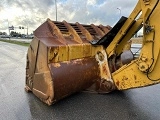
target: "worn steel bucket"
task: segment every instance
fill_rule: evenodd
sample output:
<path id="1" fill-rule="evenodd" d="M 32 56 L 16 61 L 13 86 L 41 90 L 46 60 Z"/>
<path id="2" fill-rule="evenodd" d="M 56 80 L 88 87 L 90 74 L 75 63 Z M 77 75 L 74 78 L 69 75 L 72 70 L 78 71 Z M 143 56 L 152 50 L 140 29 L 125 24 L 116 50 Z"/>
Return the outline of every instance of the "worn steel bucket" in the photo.
<path id="1" fill-rule="evenodd" d="M 100 92 L 104 93 L 115 89 L 113 83 L 108 66 L 107 56 L 103 47 L 104 46 L 94 46 L 90 44 L 90 41 L 94 39 L 99 40 L 103 36 L 111 29 L 109 26 L 105 26 L 101 25 L 97 26 L 93 24 L 89 25 L 83 25 L 78 23 L 74 24 L 72 23 L 52 21 L 50 19 L 46 19 L 48 20 L 35 30 L 34 34 L 35 36 L 30 45 L 27 55 L 26 78 L 26 88 L 25 86 L 26 91 L 31 91 L 39 98 L 44 102 L 50 105 L 63 98 L 77 92 L 88 89 L 96 92 Z"/>

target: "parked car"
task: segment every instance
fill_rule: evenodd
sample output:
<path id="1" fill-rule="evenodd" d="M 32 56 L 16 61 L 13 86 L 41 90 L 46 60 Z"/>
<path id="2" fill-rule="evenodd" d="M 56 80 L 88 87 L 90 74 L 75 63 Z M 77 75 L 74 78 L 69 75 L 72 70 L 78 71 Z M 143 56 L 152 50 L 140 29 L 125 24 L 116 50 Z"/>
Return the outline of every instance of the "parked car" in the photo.
<path id="1" fill-rule="evenodd" d="M 29 35 L 27 36 L 26 34 L 25 38 L 32 39 L 34 38 L 34 35 Z"/>
<path id="2" fill-rule="evenodd" d="M 0 38 L 10 38 L 10 36 L 8 35 L 0 35 Z"/>

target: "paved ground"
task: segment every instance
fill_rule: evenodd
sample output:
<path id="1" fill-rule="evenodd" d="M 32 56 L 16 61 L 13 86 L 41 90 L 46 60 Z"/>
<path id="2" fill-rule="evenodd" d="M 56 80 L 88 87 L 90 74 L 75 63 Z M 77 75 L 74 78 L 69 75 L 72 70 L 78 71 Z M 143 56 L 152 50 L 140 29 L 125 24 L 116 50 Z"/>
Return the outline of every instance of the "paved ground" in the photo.
<path id="1" fill-rule="evenodd" d="M 31 93 L 27 94 L 24 90 L 25 80 L 25 60 L 27 48 L 20 46 L 8 43 L 0 42 L 0 120 L 160 120 L 160 85 L 157 85 L 149 87 L 143 88 L 124 91 L 116 91 L 106 95 L 93 94 L 89 93 L 81 92 L 71 96 L 51 106 L 48 106 L 44 104 Z"/>

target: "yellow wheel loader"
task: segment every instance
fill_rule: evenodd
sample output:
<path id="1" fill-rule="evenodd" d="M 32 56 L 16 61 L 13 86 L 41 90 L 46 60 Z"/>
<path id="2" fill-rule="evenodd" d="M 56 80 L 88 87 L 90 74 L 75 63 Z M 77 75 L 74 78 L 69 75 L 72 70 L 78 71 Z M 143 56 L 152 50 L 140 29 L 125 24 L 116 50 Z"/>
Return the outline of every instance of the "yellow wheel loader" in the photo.
<path id="1" fill-rule="evenodd" d="M 89 25 L 80 24 L 78 22 L 74 24 L 72 23 L 52 21 L 49 19 L 36 29 L 34 33 L 34 38 L 30 44 L 27 55 L 26 74 L 26 85 L 25 89 L 27 92 L 31 91 L 46 104 L 50 105 L 76 92 L 87 90 L 99 93 L 107 93 L 116 90 L 124 90 L 132 88 L 142 87 L 160 83 L 160 54 L 159 56 L 160 48 L 160 25 L 159 21 L 160 17 L 160 4 L 159 0 L 139 0 L 133 11 L 128 18 L 122 16 L 121 18 L 114 27 L 100 25 L 98 26 L 93 24 Z M 133 53 L 130 51 L 130 47 L 125 47 L 126 45 L 130 46 L 130 40 L 141 27 L 143 31 L 142 48 L 139 57 L 134 57 Z"/>

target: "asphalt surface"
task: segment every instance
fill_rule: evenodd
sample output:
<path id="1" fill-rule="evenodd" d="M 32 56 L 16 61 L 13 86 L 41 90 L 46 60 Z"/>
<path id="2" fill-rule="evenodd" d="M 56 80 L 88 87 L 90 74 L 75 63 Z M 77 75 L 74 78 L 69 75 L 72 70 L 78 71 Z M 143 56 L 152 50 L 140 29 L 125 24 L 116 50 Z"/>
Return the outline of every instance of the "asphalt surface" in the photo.
<path id="1" fill-rule="evenodd" d="M 135 89 L 124 91 L 115 91 L 111 93 L 104 95 L 82 92 L 78 93 L 60 101 L 52 106 L 48 106 L 40 101 L 40 100 L 31 93 L 26 93 L 24 89 L 25 83 L 25 69 L 26 55 L 27 47 L 24 47 L 17 45 L 1 42 L 0 43 L 0 120 L 160 120 L 160 85 L 156 85 L 148 87 Z"/>

